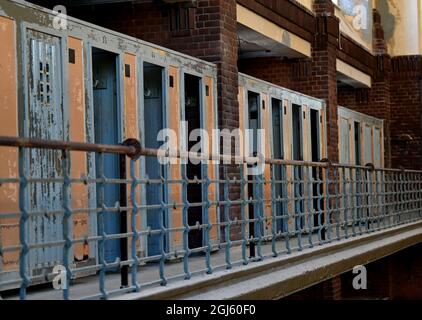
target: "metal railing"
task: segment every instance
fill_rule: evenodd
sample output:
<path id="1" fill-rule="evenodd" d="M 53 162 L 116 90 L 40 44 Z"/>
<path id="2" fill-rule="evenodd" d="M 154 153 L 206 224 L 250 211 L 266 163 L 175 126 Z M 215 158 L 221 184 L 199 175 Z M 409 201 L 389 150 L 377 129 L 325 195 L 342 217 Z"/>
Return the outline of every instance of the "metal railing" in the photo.
<path id="1" fill-rule="evenodd" d="M 17 148 L 18 166 L 16 177 L 0 177 L 0 260 L 16 255 L 15 266 L 9 264 L 8 273 L 15 271 L 15 278 L 1 278 L 6 268 L 0 269 L 0 291 L 14 285 L 20 288 L 20 299 L 26 299 L 30 285 L 53 280 L 62 273 L 53 270 L 54 263 L 63 265 L 66 285 L 61 287 L 60 298 L 52 288 L 54 298 L 106 299 L 113 295 L 144 290 L 157 285 L 165 286 L 169 281 L 187 280 L 200 274 L 209 274 L 221 269 L 230 269 L 297 251 L 390 228 L 422 219 L 422 171 L 381 169 L 371 166 L 353 166 L 334 164 L 328 161 L 318 163 L 241 157 L 203 156 L 197 154 L 143 149 L 136 140 L 129 140 L 119 146 L 53 141 L 34 140 L 12 137 L 0 137 L 0 151 Z M 145 174 L 146 158 L 168 157 L 181 160 L 194 159 L 205 161 L 199 177 L 195 177 L 187 165 L 159 165 L 154 168 L 160 173 L 154 180 Z M 81 177 L 73 177 L 72 155 L 86 154 L 86 174 Z M 14 185 L 18 190 L 18 210 L 10 211 L 6 196 L 1 198 L 3 189 Z M 95 258 L 91 265 L 76 264 L 73 258 L 75 247 L 89 248 L 89 256 Z M 210 179 L 206 160 L 221 161 L 231 159 L 232 164 L 220 167 L 220 178 Z M 1 236 L 2 227 L 14 225 L 19 236 L 13 244 Z M 75 220 L 84 214 L 88 222 L 96 224 L 79 233 L 74 230 Z M 261 161 L 265 164 L 266 172 L 259 176 L 248 176 L 246 170 Z M 81 291 L 75 277 L 87 273 L 95 273 Z M 108 168 L 118 155 L 120 172 L 107 177 Z M 110 206 L 109 192 L 111 187 L 118 188 L 119 199 L 114 206 Z M 119 230 L 112 232 L 108 229 L 106 220 L 113 215 Z M 87 206 L 71 206 L 81 197 L 87 198 Z M 112 262 L 107 255 L 113 248 L 119 256 Z M 172 166 L 180 168 L 180 176 L 170 174 Z M 50 159 L 46 166 L 32 161 L 45 158 Z M 48 225 L 52 221 L 58 225 L 58 230 Z M 78 184 L 84 189 L 73 189 Z M 41 268 L 45 272 L 32 272 Z"/>

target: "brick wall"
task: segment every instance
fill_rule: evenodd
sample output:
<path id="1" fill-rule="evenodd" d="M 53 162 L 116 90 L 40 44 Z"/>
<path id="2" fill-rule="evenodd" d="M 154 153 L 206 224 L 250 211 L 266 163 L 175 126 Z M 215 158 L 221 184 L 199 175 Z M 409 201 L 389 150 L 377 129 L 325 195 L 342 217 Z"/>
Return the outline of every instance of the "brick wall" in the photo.
<path id="1" fill-rule="evenodd" d="M 392 59 L 386 55 L 377 56 L 378 64 L 375 77 L 371 89 L 356 89 L 349 87 L 341 87 L 338 91 L 338 103 L 343 106 L 385 120 L 385 162 L 387 167 L 402 167 L 410 169 L 422 169 L 421 120 L 421 93 L 420 81 L 422 75 L 421 68 L 421 57 L 396 57 Z"/>
<path id="2" fill-rule="evenodd" d="M 241 72 L 249 75 L 290 89 L 295 90 L 297 85 L 294 79 L 293 74 L 293 68 L 298 62 L 294 59 L 286 59 L 275 57 L 270 57 L 266 58 L 245 59 L 239 60 L 239 72 Z"/>
<path id="3" fill-rule="evenodd" d="M 397 167 L 401 166 L 411 169 L 422 169 L 421 119 L 421 115 L 422 101 L 421 96 L 422 62 L 422 56 L 410 56 L 406 57 L 396 57 L 392 59 L 391 92 L 391 122 L 392 166 Z"/>
<path id="4" fill-rule="evenodd" d="M 285 298 L 287 300 L 308 300 L 312 301 L 319 300 L 336 300 L 340 299 L 353 300 L 380 300 L 384 299 L 393 300 L 418 300 L 422 299 L 422 257 L 421 253 L 422 245 L 417 245 L 404 250 L 369 264 L 365 266 L 367 270 L 367 290 L 355 290 L 353 287 L 353 280 L 356 275 L 350 271 L 334 278 L 323 282 Z"/>
<path id="5" fill-rule="evenodd" d="M 376 77 L 373 78 L 372 87 L 370 88 L 355 88 L 348 86 L 340 86 L 338 89 L 338 105 L 384 120 L 384 143 L 385 153 L 384 155 L 386 167 L 391 167 L 391 105 L 390 86 L 391 62 L 389 56 L 383 55 L 377 56 L 377 62 Z"/>

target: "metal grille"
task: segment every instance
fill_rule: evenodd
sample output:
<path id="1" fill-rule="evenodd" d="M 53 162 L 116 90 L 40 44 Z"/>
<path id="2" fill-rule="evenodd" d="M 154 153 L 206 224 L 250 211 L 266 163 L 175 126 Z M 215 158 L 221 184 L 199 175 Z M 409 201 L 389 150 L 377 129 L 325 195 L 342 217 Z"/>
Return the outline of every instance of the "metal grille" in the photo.
<path id="1" fill-rule="evenodd" d="M 20 287 L 20 299 L 29 298 L 27 290 L 33 284 L 52 280 L 59 274 L 49 269 L 39 274 L 30 271 L 31 251 L 54 247 L 60 250 L 68 285 L 62 290 L 50 290 L 43 293 L 49 298 L 106 299 L 114 295 L 145 290 L 153 286 L 166 285 L 171 281 L 187 280 L 202 274 L 211 274 L 217 270 L 230 269 L 234 272 L 237 266 L 249 264 L 298 251 L 414 222 L 422 219 L 422 172 L 375 168 L 371 166 L 347 166 L 326 162 L 314 163 L 268 159 L 229 157 L 233 164 L 222 166 L 220 179 L 210 179 L 205 169 L 202 178 L 188 178 L 186 166 L 181 165 L 181 179 L 172 179 L 163 176 L 158 179 L 149 179 L 138 172 L 146 157 L 171 157 L 181 160 L 189 158 L 204 161 L 204 167 L 208 165 L 206 160 L 227 161 L 227 157 L 206 157 L 201 155 L 176 152 L 172 154 L 156 150 L 142 149 L 136 140 L 129 140 L 118 146 L 0 137 L 0 146 L 19 149 L 19 177 L 0 177 L 0 188 L 16 184 L 19 189 L 19 212 L 6 212 L 0 207 L 0 228 L 13 220 L 19 228 L 19 243 L 0 247 L 1 258 L 14 253 L 19 255 L 15 279 L 0 280 L 0 289 L 12 286 Z M 34 149 L 61 150 L 61 177 L 42 178 L 30 176 L 26 170 L 25 151 Z M 31 193 L 27 192 L 35 184 L 49 184 L 60 185 L 63 194 L 58 210 L 30 210 Z M 59 216 L 63 225 L 61 239 L 37 242 L 29 238 L 30 222 L 35 216 Z M 76 178 L 71 176 L 71 155 L 76 152 L 82 152 L 98 158 L 98 174 Z M 93 215 L 97 217 L 96 231 L 82 237 L 77 236 L 71 227 L 77 214 Z M 87 208 L 72 208 L 72 199 L 82 196 L 71 192 L 74 184 L 84 184 L 96 201 Z M 121 179 L 111 179 L 103 175 L 104 157 L 108 154 L 120 154 Z M 89 244 L 96 263 L 86 266 L 74 264 L 72 254 L 74 246 Z M 148 205 L 141 200 L 140 190 L 147 185 L 166 186 L 158 204 Z M 120 188 L 120 202 L 114 207 L 104 206 L 104 187 L 117 184 Z M 120 215 L 120 234 L 106 234 L 104 226 L 106 217 L 111 214 Z M 108 241 L 120 241 L 120 257 L 113 262 L 107 261 L 105 252 Z M 195 204 L 188 201 L 188 189 L 189 185 L 201 185 L 203 200 Z M 246 169 L 260 162 L 265 164 L 271 175 L 247 176 Z M 158 254 L 152 256 L 138 249 L 153 238 L 158 242 Z M 151 227 L 142 218 L 149 210 L 159 214 L 158 227 Z M 203 221 L 193 224 L 188 222 L 191 208 L 201 209 Z M 171 201 L 170 187 L 179 185 L 181 193 L 180 201 Z M 202 245 L 190 246 L 190 235 L 201 231 Z M 87 272 L 96 273 L 81 284 L 74 278 Z M 220 199 L 210 199 L 209 191 L 212 186 L 220 190 Z M 215 222 L 209 219 L 209 208 L 217 208 L 218 218 Z M 237 178 L 229 177 L 229 167 L 240 173 Z M 179 246 L 169 245 L 169 239 L 180 238 Z M 217 239 L 211 240 L 213 231 L 218 235 Z M 179 219 L 181 225 L 174 225 L 175 218 Z"/>

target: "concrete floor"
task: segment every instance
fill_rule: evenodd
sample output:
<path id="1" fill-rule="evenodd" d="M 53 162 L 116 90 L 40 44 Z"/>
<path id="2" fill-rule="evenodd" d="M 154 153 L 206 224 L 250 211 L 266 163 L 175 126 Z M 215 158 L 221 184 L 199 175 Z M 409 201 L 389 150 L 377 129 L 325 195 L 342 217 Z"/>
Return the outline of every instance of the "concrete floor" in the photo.
<path id="1" fill-rule="evenodd" d="M 95 275 L 73 280 L 70 286 L 70 299 L 81 299 L 99 294 L 99 276 Z M 159 263 L 148 263 L 139 267 L 137 275 L 137 282 L 143 287 L 160 286 Z M 53 289 L 52 285 L 43 285 L 29 288 L 27 292 L 27 300 L 63 300 L 63 295 L 62 291 Z M 171 281 L 184 280 L 183 262 L 179 260 L 166 263 L 165 268 L 165 277 Z M 193 277 L 202 276 L 206 276 L 205 254 L 197 254 L 189 258 L 189 269 Z M 211 254 L 211 267 L 217 269 L 225 268 L 226 260 L 226 250 L 223 248 Z M 120 289 L 120 273 L 111 273 L 106 275 L 105 285 L 107 291 L 116 290 Z M 234 265 L 242 263 L 242 247 L 238 245 L 230 248 L 231 261 Z M 261 252 L 264 257 L 271 257 L 272 253 L 272 246 L 270 241 L 261 245 Z M 2 298 L 6 300 L 15 300 L 19 299 L 19 294 L 18 290 L 2 293 Z M 282 239 L 276 242 L 277 253 L 286 254 L 286 248 L 285 241 Z M 297 250 L 298 244 L 297 238 L 290 238 L 290 245 L 292 250 Z M 309 235 L 302 235 L 302 245 L 306 248 L 309 244 Z M 319 243 L 317 235 L 312 235 L 312 240 L 315 244 Z M 247 257 L 249 257 L 249 247 L 247 247 Z M 131 275 L 129 275 L 129 283 L 131 283 Z"/>
<path id="2" fill-rule="evenodd" d="M 95 275 L 73 280 L 70 286 L 70 299 L 99 298 L 94 296 L 100 294 L 99 283 L 99 276 Z M 143 290 L 153 286 L 160 286 L 159 263 L 148 263 L 139 267 L 137 274 L 137 281 Z M 63 295 L 62 291 L 53 289 L 51 284 L 32 287 L 28 289 L 27 296 L 27 300 L 63 300 Z M 165 263 L 165 277 L 170 281 L 185 281 L 184 278 L 183 262 L 180 260 Z M 193 277 L 206 276 L 206 261 L 204 254 L 197 254 L 189 258 L 189 269 Z M 223 248 L 211 254 L 211 265 L 213 270 L 224 269 L 226 265 L 226 250 Z M 111 273 L 106 275 L 105 284 L 106 291 L 120 290 L 120 273 Z M 318 234 L 302 234 L 301 239 L 301 243 L 304 250 L 310 246 L 311 241 L 315 247 L 319 245 Z M 231 261 L 233 265 L 242 263 L 242 247 L 238 245 L 230 248 Z M 261 244 L 261 253 L 265 260 L 272 258 L 272 241 Z M 15 300 L 19 299 L 19 290 L 2 292 L 2 298 L 6 300 L 10 299 Z M 284 237 L 276 241 L 276 251 L 281 254 L 286 254 L 286 242 Z M 298 250 L 299 246 L 299 241 L 298 237 L 290 237 L 289 242 L 290 248 L 293 252 Z M 335 240 L 337 235 L 335 227 L 331 232 L 331 239 Z M 340 237 L 344 238 L 345 232 L 345 228 L 339 228 Z M 348 236 L 352 235 L 352 228 L 348 227 Z M 247 257 L 249 257 L 249 246 L 247 249 Z M 129 283 L 131 283 L 131 275 L 129 275 Z M 355 231 L 359 231 L 358 226 Z M 362 232 L 366 229 L 362 227 Z"/>

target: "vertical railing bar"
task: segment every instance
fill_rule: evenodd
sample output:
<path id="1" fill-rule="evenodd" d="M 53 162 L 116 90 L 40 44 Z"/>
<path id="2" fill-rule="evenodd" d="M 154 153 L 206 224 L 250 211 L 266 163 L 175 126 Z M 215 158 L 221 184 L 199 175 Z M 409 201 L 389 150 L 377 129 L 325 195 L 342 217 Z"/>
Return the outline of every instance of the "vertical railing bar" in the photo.
<path id="1" fill-rule="evenodd" d="M 335 207 L 334 213 L 336 229 L 336 236 L 338 241 L 342 240 L 341 239 L 340 229 L 341 225 L 340 216 L 340 212 L 341 202 L 339 189 L 340 177 L 339 179 L 340 173 L 339 174 L 340 169 L 338 168 L 333 168 L 333 178 L 334 186 L 335 200 L 334 198 L 336 209 Z"/>
<path id="2" fill-rule="evenodd" d="M 71 197 L 70 166 L 70 153 L 66 150 L 62 150 L 62 168 L 64 181 L 63 186 L 63 205 L 64 209 L 63 224 L 63 238 L 65 242 L 63 249 L 63 263 L 65 268 L 66 274 L 65 280 L 66 282 L 63 286 L 63 298 L 67 301 L 70 297 L 70 291 L 69 287 L 71 276 L 71 271 L 69 265 L 69 257 L 70 251 L 72 247 L 72 241 L 70 233 L 72 213 L 70 201 Z"/>
<path id="3" fill-rule="evenodd" d="M 353 237 L 356 237 L 356 225 L 355 227 L 356 221 L 357 212 L 356 203 L 355 205 L 356 198 L 352 195 L 357 192 L 356 187 L 356 181 L 354 173 L 355 172 L 353 168 L 349 168 L 350 186 L 351 190 L 350 199 L 350 204 L 351 208 L 350 212 L 351 216 L 352 234 Z"/>
<path id="4" fill-rule="evenodd" d="M 330 190 L 330 176 L 331 172 L 330 170 L 331 166 L 329 165 L 326 170 L 326 199 L 327 197 L 326 206 L 327 206 L 326 211 L 326 217 L 327 215 L 326 222 L 326 228 L 329 244 L 332 240 L 331 233 L 331 206 L 330 201 L 331 203 Z"/>
<path id="5" fill-rule="evenodd" d="M 313 195 L 312 174 L 312 167 L 306 166 L 304 167 L 306 174 L 306 180 L 305 184 L 307 187 L 307 199 L 308 199 L 307 203 L 308 209 L 307 213 L 307 217 L 305 212 L 305 219 L 307 218 L 308 224 L 308 241 L 311 249 L 314 246 L 312 238 L 313 234 L 313 215 L 314 217 L 313 210 Z"/>
<path id="6" fill-rule="evenodd" d="M 290 240 L 289 229 L 289 209 L 288 211 L 289 206 L 288 191 L 289 183 L 287 177 L 287 165 L 282 164 L 284 165 L 281 165 L 282 172 L 281 170 L 282 177 L 281 179 L 283 184 L 282 185 L 282 195 L 283 199 L 282 204 L 283 210 L 282 215 L 283 213 L 283 230 L 286 248 L 288 254 L 292 253 L 291 252 Z"/>
<path id="7" fill-rule="evenodd" d="M 363 176 L 362 180 L 363 186 L 362 190 L 363 198 L 362 205 L 364 210 L 363 211 L 363 231 L 365 234 L 369 230 L 368 227 L 368 218 L 369 214 L 368 207 L 368 194 L 367 177 L 368 173 L 366 172 L 368 171 L 367 169 L 363 169 L 364 174 L 361 176 Z"/>
<path id="8" fill-rule="evenodd" d="M 286 246 L 287 254 L 293 253 L 290 244 L 289 218 L 289 182 L 287 176 L 287 165 L 282 164 L 281 169 L 281 179 L 283 182 L 282 189 L 283 203 L 282 201 L 283 207 L 283 227 L 284 239 L 286 243 Z"/>
<path id="9" fill-rule="evenodd" d="M 19 188 L 19 204 L 21 213 L 20 217 L 19 226 L 19 236 L 21 248 L 20 252 L 19 263 L 19 272 L 22 282 L 20 288 L 20 299 L 25 300 L 27 296 L 27 292 L 26 290 L 30 283 L 27 271 L 29 267 L 28 255 L 29 253 L 29 247 L 27 241 L 27 235 L 29 234 L 29 230 L 28 225 L 29 215 L 27 207 L 28 201 L 28 189 L 27 191 L 28 182 L 27 177 L 25 171 L 26 159 L 27 159 L 25 151 L 21 146 L 19 149 L 19 177 L 20 181 Z"/>
<path id="10" fill-rule="evenodd" d="M 318 199 L 317 203 L 318 217 L 317 215 L 318 223 L 318 240 L 320 245 L 323 245 L 323 239 L 322 234 L 324 226 L 323 221 L 322 223 L 323 216 L 323 212 L 321 204 L 324 200 L 323 193 L 322 195 L 321 189 L 323 189 L 323 187 L 324 183 L 322 179 L 323 177 L 323 172 L 324 168 L 317 168 L 317 178 L 316 176 L 317 182 L 317 193 Z"/>
<path id="11" fill-rule="evenodd" d="M 205 253 L 205 266 L 207 270 L 207 274 L 212 274 L 211 257 L 211 251 L 212 247 L 210 239 L 210 234 L 212 226 L 209 217 L 209 211 L 211 204 L 209 197 L 209 193 L 210 187 L 211 182 L 208 173 L 208 168 L 209 170 L 208 164 L 204 163 L 204 179 L 205 183 L 203 193 L 205 197 L 204 206 L 203 211 L 204 209 L 204 215 L 203 215 L 205 219 L 204 224 L 206 225 L 204 235 L 204 240 L 206 248 Z"/>
<path id="12" fill-rule="evenodd" d="M 277 234 L 277 226 L 278 222 L 277 218 L 278 214 L 277 210 L 278 206 L 278 195 L 276 198 L 276 178 L 275 169 L 273 169 L 277 166 L 273 164 L 270 164 L 270 173 L 272 178 L 270 182 L 271 188 L 271 198 L 272 220 L 272 240 L 271 247 L 273 255 L 273 257 L 277 257 L 278 255 L 276 248 Z"/>
<path id="13" fill-rule="evenodd" d="M 303 250 L 302 243 L 302 219 L 301 212 L 300 208 L 301 204 L 300 188 L 301 178 L 299 175 L 299 169 L 297 165 L 293 165 L 294 171 L 294 178 L 293 176 L 294 184 L 294 189 L 295 215 L 294 213 L 295 219 L 295 232 L 297 236 L 298 250 L 301 251 Z"/>
<path id="14" fill-rule="evenodd" d="M 140 286 L 137 279 L 138 275 L 139 259 L 137 255 L 137 246 L 139 238 L 137 227 L 137 219 L 139 211 L 139 207 L 137 199 L 137 192 L 136 192 L 138 185 L 138 177 L 136 176 L 135 167 L 136 161 L 131 159 L 130 164 L 131 186 L 131 197 L 130 197 L 132 204 L 131 227 L 132 235 L 131 253 L 133 262 L 131 271 L 131 275 L 132 285 L 135 289 L 136 292 L 140 292 Z"/>
<path id="15" fill-rule="evenodd" d="M 369 171 L 368 185 L 368 189 L 369 197 L 368 195 L 369 207 L 369 231 L 371 232 L 375 231 L 375 227 L 374 229 L 375 223 L 375 203 L 374 194 L 375 196 L 374 189 L 374 181 L 375 171 L 371 168 Z"/>
<path id="16" fill-rule="evenodd" d="M 387 221 L 387 226 L 391 228 L 392 220 L 394 217 L 394 207 L 395 203 L 394 196 L 395 195 L 394 190 L 394 184 L 395 186 L 394 179 L 394 173 L 386 173 L 386 177 L 387 197 L 386 207 Z"/>
<path id="17" fill-rule="evenodd" d="M 355 184 L 356 188 L 356 216 L 358 227 L 359 236 L 360 235 L 362 235 L 362 219 L 363 215 L 362 204 L 362 193 L 361 176 L 362 176 L 360 168 L 356 168 L 356 180 Z"/>
<path id="18" fill-rule="evenodd" d="M 393 185 L 394 191 L 393 196 L 394 202 L 393 200 L 392 226 L 396 226 L 396 225 L 398 218 L 400 207 L 400 192 L 399 177 L 399 173 L 395 172 L 394 175 L 394 181 Z"/>
<path id="19" fill-rule="evenodd" d="M 347 188 L 349 184 L 346 173 L 346 168 L 343 167 L 341 170 L 342 170 L 343 188 L 343 193 L 342 191 L 343 196 L 343 200 L 344 206 L 343 211 L 344 209 L 344 220 L 345 238 L 348 239 L 349 237 L 349 232 L 348 234 L 349 224 L 349 220 L 348 213 L 349 205 L 348 200 L 349 202 L 348 192 Z"/>
<path id="20" fill-rule="evenodd" d="M 166 232 L 165 227 L 164 216 L 168 216 L 167 211 L 164 195 L 163 189 L 165 189 L 166 179 L 163 175 L 163 170 L 160 170 L 161 174 L 160 175 L 162 187 L 159 193 L 160 194 L 159 198 L 161 207 L 159 217 L 160 238 L 159 243 L 159 250 L 161 254 L 159 264 L 159 274 L 161 281 L 161 286 L 166 286 L 168 282 L 165 273 L 166 251 L 166 245 L 165 241 L 166 237 L 165 238 Z"/>
<path id="21" fill-rule="evenodd" d="M 376 170 L 375 172 L 374 170 L 375 178 L 375 193 L 376 203 L 376 207 L 377 219 L 376 217 L 377 223 L 377 231 L 381 230 L 381 222 L 382 216 L 381 218 L 382 212 L 380 204 L 380 183 L 379 179 L 381 178 L 380 176 L 380 172 Z"/>
<path id="22" fill-rule="evenodd" d="M 366 230 L 364 231 L 368 232 L 368 217 L 369 213 L 368 208 L 368 180 L 367 182 L 368 170 L 366 169 L 362 169 L 364 170 L 363 181 L 363 193 L 362 191 L 364 198 L 363 204 L 364 212 L 363 216 L 364 218 L 364 223 Z"/>
<path id="23" fill-rule="evenodd" d="M 191 274 L 189 270 L 189 258 L 190 254 L 189 243 L 189 233 L 190 229 L 188 221 L 188 210 L 190 205 L 188 201 L 188 186 L 189 182 L 187 174 L 186 164 L 182 164 L 182 169 L 181 167 L 182 174 L 182 178 L 183 184 L 182 182 L 183 189 L 182 187 L 183 210 L 182 217 L 184 229 L 183 234 L 183 247 L 184 251 L 183 262 L 183 267 L 185 275 L 185 279 L 187 280 L 191 278 Z"/>
<path id="24" fill-rule="evenodd" d="M 225 255 L 226 269 L 230 269 L 232 268 L 231 259 L 231 248 L 230 231 L 231 221 L 229 212 L 230 212 L 229 188 L 229 178 L 227 170 L 228 170 L 227 166 L 224 166 L 224 199 L 225 203 L 224 206 L 225 228 L 224 227 L 225 235 Z"/>
<path id="25" fill-rule="evenodd" d="M 256 193 L 255 199 L 258 199 L 258 205 L 257 203 L 258 211 L 257 209 L 258 215 L 258 242 L 257 249 L 258 257 L 259 261 L 263 259 L 262 248 L 263 238 L 265 230 L 264 225 L 265 206 L 264 201 L 264 174 L 262 173 L 257 176 L 258 183 L 257 184 L 258 189 Z M 260 161 L 258 165 L 261 165 Z"/>
<path id="26" fill-rule="evenodd" d="M 244 164 L 242 163 L 239 167 L 241 181 L 240 179 L 240 185 L 241 191 L 240 189 L 241 205 L 241 216 L 242 222 L 241 226 L 242 246 L 242 254 L 243 264 L 246 265 L 250 262 L 249 261 L 247 257 L 247 241 L 248 243 L 246 232 L 246 227 L 250 221 L 246 221 L 246 214 L 245 209 L 247 205 L 247 202 L 245 198 L 245 188 L 246 188 Z"/>
<path id="27" fill-rule="evenodd" d="M 99 174 L 98 193 L 98 206 L 101 210 L 98 214 L 98 233 L 102 239 L 98 241 L 99 253 L 99 261 L 101 265 L 99 276 L 99 288 L 103 299 L 107 299 L 108 295 L 106 291 L 105 285 L 105 281 L 107 264 L 105 258 L 105 244 L 106 240 L 105 227 L 105 223 L 104 218 L 106 207 L 104 201 L 105 176 L 104 175 L 104 153 L 100 152 L 98 155 Z"/>
<path id="28" fill-rule="evenodd" d="M 127 209 L 121 209 L 127 207 L 127 183 L 119 183 L 119 194 L 118 217 L 120 224 L 119 229 L 119 233 L 122 234 L 127 233 Z M 128 259 L 128 237 L 120 238 L 119 244 L 120 248 L 120 261 L 125 263 Z M 119 177 L 122 181 L 127 179 L 127 160 L 125 154 L 119 154 L 119 170 L 120 172 Z M 121 288 L 127 288 L 129 284 L 128 274 L 129 272 L 129 265 L 124 265 L 120 267 L 121 279 Z"/>

